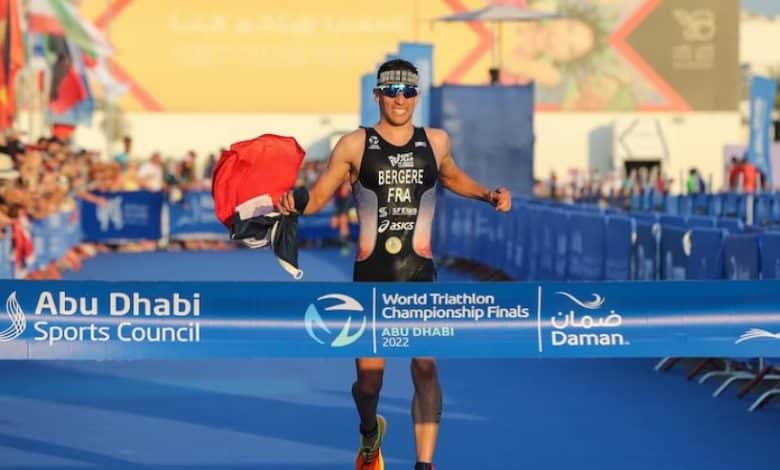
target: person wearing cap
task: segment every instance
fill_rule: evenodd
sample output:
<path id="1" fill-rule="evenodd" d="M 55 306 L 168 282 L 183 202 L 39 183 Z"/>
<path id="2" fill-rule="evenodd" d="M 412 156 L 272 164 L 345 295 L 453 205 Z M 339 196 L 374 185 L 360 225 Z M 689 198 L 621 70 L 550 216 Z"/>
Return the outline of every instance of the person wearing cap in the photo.
<path id="1" fill-rule="evenodd" d="M 315 182 L 303 204 L 297 204 L 292 191 L 282 196 L 279 207 L 283 214 L 295 213 L 312 214 L 322 209 L 345 180 L 351 184 L 359 221 L 359 234 L 353 278 L 357 282 L 433 282 L 437 278 L 430 243 L 437 183 L 461 196 L 484 201 L 503 213 L 511 209 L 511 194 L 506 188 L 490 190 L 475 181 L 457 166 L 451 154 L 449 135 L 442 129 L 415 127 L 411 120 L 419 96 L 419 77 L 417 68 L 407 60 L 395 59 L 382 64 L 377 73 L 377 85 L 373 91 L 380 113 L 379 122 L 372 127 L 362 127 L 342 137 L 334 147 L 325 170 Z M 360 442 L 356 463 L 356 470 L 384 470 L 381 445 L 387 429 L 386 421 L 377 412 L 385 365 L 383 358 L 361 358 L 356 360 L 357 378 L 351 389 L 360 420 Z M 414 358 L 410 366 L 414 387 L 412 413 L 417 454 L 416 470 L 431 470 L 442 409 L 442 394 L 435 360 L 431 358 Z"/>
<path id="2" fill-rule="evenodd" d="M 14 160 L 11 156 L 6 153 L 0 153 L 0 180 L 6 181 L 10 180 L 14 180 L 19 177 L 19 173 L 15 166 Z"/>

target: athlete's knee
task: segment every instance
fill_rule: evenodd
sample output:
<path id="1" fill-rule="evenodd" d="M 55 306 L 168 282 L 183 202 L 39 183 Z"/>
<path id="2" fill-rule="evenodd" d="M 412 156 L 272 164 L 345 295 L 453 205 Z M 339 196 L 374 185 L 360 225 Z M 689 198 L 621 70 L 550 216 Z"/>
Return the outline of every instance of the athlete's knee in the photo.
<path id="1" fill-rule="evenodd" d="M 411 366 L 413 379 L 415 390 L 412 406 L 413 419 L 415 423 L 436 423 L 440 422 L 443 404 L 441 386 L 438 380 L 438 374 L 435 360 L 418 358 L 412 360 Z"/>
<path id="2" fill-rule="evenodd" d="M 353 394 L 359 394 L 365 396 L 373 396 L 378 395 L 381 390 L 383 383 L 383 371 L 379 370 L 373 370 L 369 371 L 359 371 L 357 375 L 357 380 L 353 387 Z"/>
<path id="3" fill-rule="evenodd" d="M 411 364 L 413 378 L 415 383 L 429 383 L 437 380 L 437 368 L 435 360 L 431 359 L 426 359 L 414 358 Z"/>

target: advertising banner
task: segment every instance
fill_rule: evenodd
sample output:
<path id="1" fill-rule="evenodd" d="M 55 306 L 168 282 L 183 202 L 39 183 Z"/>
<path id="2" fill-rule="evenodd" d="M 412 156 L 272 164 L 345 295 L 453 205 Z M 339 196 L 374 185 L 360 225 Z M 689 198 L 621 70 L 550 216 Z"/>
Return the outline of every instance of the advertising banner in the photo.
<path id="1" fill-rule="evenodd" d="M 161 216 L 163 201 L 163 194 L 159 193 L 143 191 L 133 192 L 99 193 L 100 196 L 106 199 L 106 203 L 102 205 L 97 205 L 83 200 L 81 205 L 82 227 L 85 240 L 92 241 L 149 240 L 158 240 L 161 236 Z"/>
<path id="2" fill-rule="evenodd" d="M 750 137 L 748 148 L 748 159 L 768 178 L 770 185 L 772 181 L 772 163 L 770 155 L 770 128 L 772 124 L 772 111 L 774 107 L 777 81 L 762 77 L 753 77 L 751 81 L 750 116 L 749 115 Z"/>
<path id="3" fill-rule="evenodd" d="M 111 64 L 118 77 L 131 88 L 120 104 L 129 111 L 304 113 L 357 113 L 362 99 L 356 83 L 367 67 L 382 61 L 386 53 L 407 42 L 430 44 L 436 60 L 430 65 L 438 85 L 488 85 L 493 54 L 500 58 L 502 85 L 535 85 L 537 110 L 559 111 L 737 111 L 739 87 L 739 0 L 396 0 L 390 9 L 383 3 L 325 0 L 301 4 L 285 0 L 248 0 L 229 2 L 202 0 L 129 0 L 107 4 L 105 0 L 80 0 L 81 11 L 103 29 L 110 20 L 111 41 L 117 52 Z M 492 3 L 514 4 L 561 15 L 555 20 L 501 23 L 498 44 L 492 22 L 439 23 L 436 18 L 480 9 Z"/>
<path id="4" fill-rule="evenodd" d="M 214 208 L 214 201 L 210 192 L 206 191 L 184 192 L 182 200 L 176 203 L 169 204 L 169 233 L 171 238 L 228 239 L 228 229 L 216 218 Z"/>
<path id="5" fill-rule="evenodd" d="M 522 357 L 649 357 L 672 356 L 701 357 L 780 357 L 780 314 L 776 308 L 780 281 L 744 282 L 708 281 L 698 283 L 694 290 L 689 282 L 643 283 L 471 283 L 435 284 L 413 283 L 167 283 L 37 282 L 0 281 L 0 295 L 6 306 L 0 317 L 0 359 L 100 359 L 255 357 Z"/>

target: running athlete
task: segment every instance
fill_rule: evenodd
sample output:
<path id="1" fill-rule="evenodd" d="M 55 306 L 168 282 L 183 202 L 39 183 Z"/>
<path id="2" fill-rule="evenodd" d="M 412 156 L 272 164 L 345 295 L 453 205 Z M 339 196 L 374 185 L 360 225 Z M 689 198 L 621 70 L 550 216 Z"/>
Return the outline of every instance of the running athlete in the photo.
<path id="1" fill-rule="evenodd" d="M 437 278 L 429 244 L 435 205 L 435 186 L 437 182 L 458 195 L 485 201 L 504 213 L 511 209 L 511 194 L 506 188 L 488 190 L 471 178 L 456 165 L 450 151 L 449 135 L 441 129 L 413 127 L 413 112 L 418 99 L 418 72 L 414 65 L 404 60 L 394 59 L 379 67 L 374 97 L 380 109 L 380 121 L 373 127 L 360 128 L 342 137 L 334 147 L 326 169 L 312 187 L 305 203 L 300 197 L 297 211 L 292 191 L 282 196 L 279 209 L 284 214 L 301 212 L 305 215 L 315 213 L 323 208 L 346 177 L 351 181 L 359 219 L 359 236 L 353 278 L 356 282 L 409 281 L 433 282 Z M 386 422 L 377 412 L 385 365 L 382 358 L 362 358 L 356 360 L 357 376 L 352 392 L 360 419 L 360 446 L 356 460 L 356 470 L 385 470 L 380 448 L 386 429 Z M 416 470 L 431 470 L 442 409 L 442 396 L 435 360 L 431 358 L 414 358 L 411 363 L 411 373 L 414 386 L 412 409 L 417 457 Z"/>

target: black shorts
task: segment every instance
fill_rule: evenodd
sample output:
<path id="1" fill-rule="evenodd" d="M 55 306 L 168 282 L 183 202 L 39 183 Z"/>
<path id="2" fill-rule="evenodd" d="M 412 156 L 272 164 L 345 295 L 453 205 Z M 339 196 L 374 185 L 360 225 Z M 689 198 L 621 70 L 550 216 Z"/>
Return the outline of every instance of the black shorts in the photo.
<path id="1" fill-rule="evenodd" d="M 354 264 L 353 279 L 356 282 L 435 282 L 437 278 L 437 273 L 433 260 L 417 256 L 412 256 L 393 260 L 393 262 L 379 262 L 371 257 L 363 261 L 359 261 Z"/>

